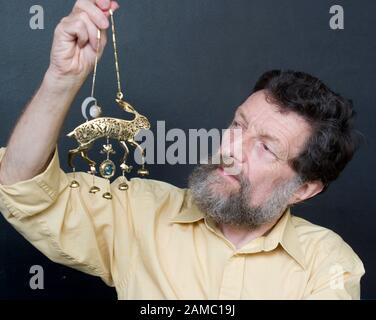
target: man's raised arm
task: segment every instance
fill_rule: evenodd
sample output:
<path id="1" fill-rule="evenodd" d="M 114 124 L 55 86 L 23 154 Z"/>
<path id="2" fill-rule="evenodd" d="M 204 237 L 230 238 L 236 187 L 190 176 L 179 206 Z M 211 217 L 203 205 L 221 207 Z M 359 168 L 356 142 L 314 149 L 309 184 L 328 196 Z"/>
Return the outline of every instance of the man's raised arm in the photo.
<path id="1" fill-rule="evenodd" d="M 122 226 L 120 234 L 127 239 L 121 242 L 131 246 L 133 237 L 128 227 L 132 223 L 124 223 L 125 205 L 115 195 L 112 201 L 105 200 L 100 194 L 95 195 L 88 192 L 92 182 L 92 176 L 84 172 L 76 172 L 81 188 L 70 189 L 70 175 L 61 170 L 56 145 L 58 136 L 70 105 L 79 89 L 92 69 L 95 61 L 98 28 L 105 29 L 109 24 L 105 10 L 114 10 L 118 7 L 116 3 L 104 0 L 100 1 L 79 0 L 76 4 L 71 14 L 62 20 L 56 29 L 51 54 L 51 62 L 42 84 L 18 122 L 11 137 L 7 148 L 0 148 L 0 211 L 4 218 L 34 246 L 53 261 L 102 278 L 108 285 L 113 285 L 116 274 L 114 270 L 114 241 L 115 228 Z M 112 188 L 108 180 L 98 177 L 95 184 L 103 190 Z M 105 44 L 105 38 L 103 33 L 101 48 L 102 52 Z M 125 253 L 131 251 L 123 245 L 122 249 Z M 123 226 L 118 220 L 122 216 Z"/>
<path id="2" fill-rule="evenodd" d="M 78 0 L 75 5 L 70 15 L 62 19 L 55 30 L 50 60 L 50 65 L 38 90 L 18 121 L 9 140 L 6 151 L 0 166 L 0 184 L 9 185 L 32 178 L 42 172 L 47 166 L 52 157 L 60 131 L 72 101 L 93 67 L 95 61 L 98 29 L 107 29 L 109 25 L 108 16 L 109 9 L 115 10 L 119 7 L 115 1 L 105 0 Z M 105 33 L 102 32 L 100 48 L 100 54 L 102 54 L 106 39 Z"/>

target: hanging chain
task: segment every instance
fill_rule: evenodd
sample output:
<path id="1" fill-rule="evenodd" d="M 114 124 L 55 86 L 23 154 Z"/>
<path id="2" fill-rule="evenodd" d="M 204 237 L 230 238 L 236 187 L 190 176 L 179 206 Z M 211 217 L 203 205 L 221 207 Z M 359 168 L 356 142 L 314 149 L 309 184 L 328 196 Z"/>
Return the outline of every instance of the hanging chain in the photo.
<path id="1" fill-rule="evenodd" d="M 118 87 L 117 98 L 122 100 L 123 96 L 121 85 L 120 74 L 119 62 L 117 46 L 116 35 L 115 25 L 114 21 L 113 12 L 112 10 L 109 10 L 110 15 L 111 19 L 112 34 L 112 38 L 114 51 L 115 63 L 117 82 L 117 89 Z M 101 37 L 101 33 L 100 29 L 98 29 L 97 34 L 97 38 L 96 55 L 92 81 L 91 96 L 94 98 L 96 79 L 97 71 L 99 56 L 100 43 Z"/>
<path id="2" fill-rule="evenodd" d="M 110 9 L 109 11 L 111 19 L 112 31 L 112 37 L 114 50 L 115 64 L 117 80 L 117 84 L 118 88 L 117 97 L 118 99 L 122 99 L 123 97 L 123 93 L 122 93 L 120 77 L 119 65 L 118 60 L 119 62 L 118 55 L 116 37 L 115 24 L 114 22 L 113 11 Z"/>
<path id="3" fill-rule="evenodd" d="M 99 55 L 100 44 L 101 36 L 101 32 L 99 28 L 97 31 L 97 37 L 96 54 L 95 63 L 94 67 L 92 83 L 91 96 L 92 97 L 94 98 L 94 91 L 95 87 L 97 70 Z"/>

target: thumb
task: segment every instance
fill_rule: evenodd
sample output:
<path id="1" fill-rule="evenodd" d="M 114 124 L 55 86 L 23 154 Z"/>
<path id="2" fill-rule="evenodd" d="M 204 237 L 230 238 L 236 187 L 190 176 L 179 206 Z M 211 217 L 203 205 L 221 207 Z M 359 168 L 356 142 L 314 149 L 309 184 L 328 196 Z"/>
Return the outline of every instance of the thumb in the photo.
<path id="1" fill-rule="evenodd" d="M 114 12 L 120 7 L 117 1 L 111 1 L 110 6 L 106 7 L 100 7 L 103 12 L 104 12 L 107 17 L 111 16 L 110 15 L 109 9 L 110 10 L 112 10 Z"/>

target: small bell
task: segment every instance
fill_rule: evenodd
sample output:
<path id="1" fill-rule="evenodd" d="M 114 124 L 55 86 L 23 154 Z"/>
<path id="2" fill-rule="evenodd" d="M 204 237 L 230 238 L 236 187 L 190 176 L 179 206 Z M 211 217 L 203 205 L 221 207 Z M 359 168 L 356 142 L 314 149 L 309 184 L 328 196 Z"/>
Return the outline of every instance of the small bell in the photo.
<path id="1" fill-rule="evenodd" d="M 78 182 L 79 181 L 73 180 L 70 185 L 71 188 L 78 188 L 80 186 Z"/>
<path id="2" fill-rule="evenodd" d="M 73 188 L 77 188 L 81 185 L 74 179 L 76 178 L 75 167 L 73 167 L 73 179 L 70 184 L 70 187 Z"/>
<path id="3" fill-rule="evenodd" d="M 92 186 L 89 191 L 89 193 L 95 194 L 96 193 L 100 191 L 100 188 L 96 186 Z"/>
<path id="4" fill-rule="evenodd" d="M 112 197 L 111 193 L 107 192 L 103 194 L 103 198 L 110 200 L 112 199 Z"/>
<path id="5" fill-rule="evenodd" d="M 149 170 L 144 167 L 143 167 L 139 169 L 138 168 L 137 174 L 141 176 L 145 176 L 149 175 Z"/>
<path id="6" fill-rule="evenodd" d="M 123 182 L 124 183 L 120 183 L 118 187 L 119 190 L 124 191 L 128 190 L 129 187 L 127 183 Z"/>

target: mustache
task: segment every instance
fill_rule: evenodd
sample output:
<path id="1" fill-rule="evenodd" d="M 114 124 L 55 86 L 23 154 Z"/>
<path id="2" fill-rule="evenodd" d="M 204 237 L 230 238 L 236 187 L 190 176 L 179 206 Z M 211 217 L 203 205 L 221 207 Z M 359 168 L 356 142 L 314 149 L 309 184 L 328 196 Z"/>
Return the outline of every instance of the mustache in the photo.
<path id="1" fill-rule="evenodd" d="M 249 180 L 245 175 L 241 168 L 241 166 L 237 165 L 235 159 L 229 156 L 225 155 L 217 155 L 210 157 L 208 160 L 208 164 L 204 164 L 204 165 L 208 171 L 214 171 L 218 169 L 223 169 L 226 173 L 227 174 L 232 176 L 238 180 L 241 184 L 243 187 L 250 184 Z"/>
<path id="2" fill-rule="evenodd" d="M 221 168 L 219 167 L 225 168 L 229 168 L 233 166 L 234 166 L 235 161 L 234 158 L 231 157 L 226 155 L 214 155 L 208 158 L 208 163 L 206 163 L 204 164 L 215 168 Z"/>

